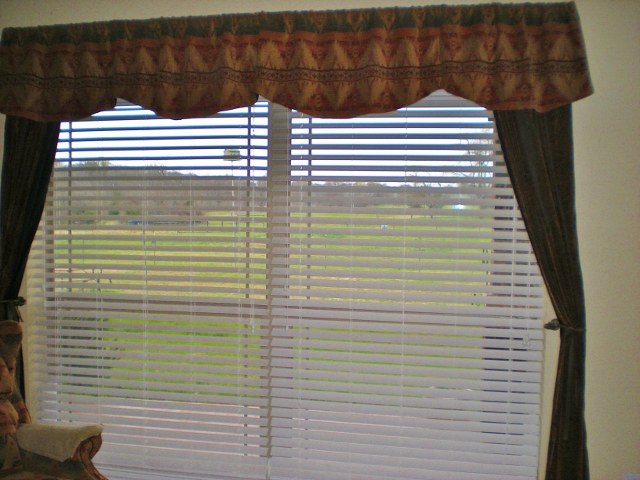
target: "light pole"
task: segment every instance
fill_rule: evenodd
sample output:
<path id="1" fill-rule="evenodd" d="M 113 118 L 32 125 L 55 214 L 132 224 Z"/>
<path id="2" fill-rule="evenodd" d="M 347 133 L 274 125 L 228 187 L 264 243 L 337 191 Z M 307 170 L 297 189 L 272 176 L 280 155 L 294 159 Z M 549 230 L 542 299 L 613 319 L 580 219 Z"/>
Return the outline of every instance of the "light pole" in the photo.
<path id="1" fill-rule="evenodd" d="M 236 162 L 241 160 L 240 149 L 232 148 L 226 148 L 224 152 L 223 160 L 230 162 Z M 235 194 L 234 185 L 234 173 L 232 168 L 231 175 L 231 184 L 232 190 L 231 194 L 232 198 L 232 206 L 234 213 L 236 210 Z"/>

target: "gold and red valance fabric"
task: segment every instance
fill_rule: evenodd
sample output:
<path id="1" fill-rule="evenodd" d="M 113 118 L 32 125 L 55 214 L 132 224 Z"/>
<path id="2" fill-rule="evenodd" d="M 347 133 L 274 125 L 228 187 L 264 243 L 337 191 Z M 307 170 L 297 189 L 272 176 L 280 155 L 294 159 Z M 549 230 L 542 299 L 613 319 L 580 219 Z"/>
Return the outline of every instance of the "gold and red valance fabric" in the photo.
<path id="1" fill-rule="evenodd" d="M 179 118 L 206 116 L 219 111 L 253 104 L 259 95 L 290 108 L 317 116 L 346 117 L 393 110 L 413 103 L 440 88 L 491 109 L 535 109 L 541 113 L 592 94 L 583 38 L 574 2 L 547 4 L 492 4 L 472 6 L 439 6 L 312 12 L 261 13 L 94 23 L 23 28 L 4 28 L 0 45 L 0 112 L 41 121 L 77 119 L 114 106 L 116 98 L 122 98 L 151 109 L 164 117 Z"/>

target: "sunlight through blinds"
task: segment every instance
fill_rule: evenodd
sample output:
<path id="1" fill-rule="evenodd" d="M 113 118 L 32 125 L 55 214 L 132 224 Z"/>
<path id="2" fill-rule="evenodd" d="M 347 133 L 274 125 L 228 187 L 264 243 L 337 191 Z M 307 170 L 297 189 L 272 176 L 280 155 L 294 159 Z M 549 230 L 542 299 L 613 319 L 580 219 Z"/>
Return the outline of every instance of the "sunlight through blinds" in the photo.
<path id="1" fill-rule="evenodd" d="M 35 324 L 39 329 L 34 345 L 47 361 L 35 368 L 39 375 L 38 418 L 53 421 L 98 421 L 105 424 L 105 442 L 98 460 L 109 465 L 155 470 L 228 470 L 244 475 L 261 475 L 266 465 L 266 340 L 259 331 L 267 323 L 266 300 L 265 232 L 266 190 L 260 180 L 266 176 L 268 105 L 261 103 L 253 107 L 218 115 L 214 118 L 174 121 L 156 118 L 152 113 L 127 104 L 95 116 L 90 120 L 63 125 L 50 199 L 45 210 L 42 232 L 34 252 L 43 286 L 43 317 Z"/>
<path id="2" fill-rule="evenodd" d="M 290 178 L 274 184 L 273 207 L 273 252 L 271 411 L 271 478 L 393 479 L 404 478 L 462 479 L 535 478 L 537 474 L 539 379 L 541 339 L 540 320 L 542 303 L 541 278 L 512 192 L 489 112 L 465 101 L 437 94 L 421 105 L 389 114 L 345 120 L 314 119 L 290 114 Z"/>
<path id="3" fill-rule="evenodd" d="M 45 422 L 87 421 L 104 423 L 104 445 L 94 462 L 116 478 L 368 479 L 533 479 L 537 477 L 542 334 L 543 283 L 511 187 L 490 111 L 439 91 L 415 105 L 395 112 L 346 120 L 316 119 L 264 102 L 204 119 L 171 121 L 123 101 L 114 111 L 95 114 L 91 119 L 63 124 L 49 198 L 32 253 L 28 277 L 30 311 L 36 311 L 29 330 L 38 419 Z"/>

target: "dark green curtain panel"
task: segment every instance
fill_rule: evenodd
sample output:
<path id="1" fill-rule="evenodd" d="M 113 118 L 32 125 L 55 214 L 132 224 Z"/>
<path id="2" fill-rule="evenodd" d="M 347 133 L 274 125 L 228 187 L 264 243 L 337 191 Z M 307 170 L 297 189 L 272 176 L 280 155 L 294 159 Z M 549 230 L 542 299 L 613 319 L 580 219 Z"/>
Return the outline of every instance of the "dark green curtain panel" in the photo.
<path id="1" fill-rule="evenodd" d="M 0 301 L 4 301 L 3 306 L 2 319 L 18 319 L 15 305 L 9 301 L 17 298 L 24 273 L 30 248 L 42 214 L 56 151 L 60 122 L 45 123 L 8 115 L 6 119 L 0 206 Z"/>
<path id="2" fill-rule="evenodd" d="M 55 156 L 60 126 L 59 122 L 36 122 L 22 117 L 6 116 L 5 137 L 1 184 L 0 215 L 0 320 L 22 320 L 17 307 L 23 303 L 18 297 L 30 249 L 42 214 Z M 21 352 L 18 360 L 16 376 L 21 391 L 24 397 L 24 378 L 22 366 L 22 357 Z"/>
<path id="3" fill-rule="evenodd" d="M 525 224 L 554 308 L 557 316 L 553 326 L 560 329 L 561 341 L 554 399 L 546 476 L 546 480 L 589 480 L 589 474 L 584 413 L 585 365 L 585 310 L 583 286 L 578 250 L 575 208 L 571 104 L 543 113 L 538 113 L 532 110 L 495 111 L 496 123 L 506 163 Z"/>

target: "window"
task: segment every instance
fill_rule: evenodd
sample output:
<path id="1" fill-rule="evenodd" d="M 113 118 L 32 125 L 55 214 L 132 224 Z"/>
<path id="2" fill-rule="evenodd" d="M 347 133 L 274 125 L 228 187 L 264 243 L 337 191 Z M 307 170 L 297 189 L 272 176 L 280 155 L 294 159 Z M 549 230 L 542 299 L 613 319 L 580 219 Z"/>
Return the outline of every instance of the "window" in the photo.
<path id="1" fill-rule="evenodd" d="M 219 114 L 211 118 L 176 121 L 157 118 L 152 113 L 126 103 L 86 120 L 63 124 L 48 204 L 33 248 L 28 281 L 30 301 L 40 307 L 30 329 L 31 362 L 37 393 L 37 418 L 44 422 L 99 421 L 105 425 L 104 445 L 95 463 L 115 478 L 426 479 L 536 479 L 537 467 L 541 354 L 542 281 L 512 192 L 489 111 L 440 91 L 416 105 L 392 113 L 345 120 L 313 119 L 260 100 L 254 107 Z"/>

